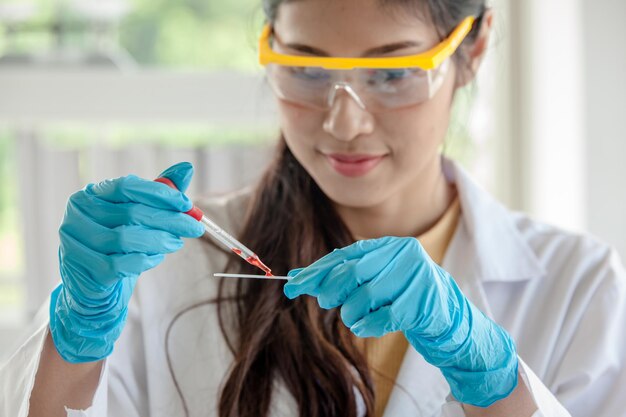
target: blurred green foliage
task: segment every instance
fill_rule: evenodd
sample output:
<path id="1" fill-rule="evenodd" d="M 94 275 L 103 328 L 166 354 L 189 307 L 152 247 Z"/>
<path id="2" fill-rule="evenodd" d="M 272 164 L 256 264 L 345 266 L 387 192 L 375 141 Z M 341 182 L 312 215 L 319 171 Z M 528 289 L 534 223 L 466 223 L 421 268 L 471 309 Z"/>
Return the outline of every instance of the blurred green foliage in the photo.
<path id="1" fill-rule="evenodd" d="M 140 65 L 190 68 L 199 69 L 234 69 L 246 72 L 258 70 L 256 55 L 256 40 L 261 28 L 263 17 L 260 0 L 128 0 L 130 10 L 114 28 L 112 38 L 134 58 Z M 55 38 L 50 31 L 51 25 L 59 23 L 80 28 L 78 33 L 70 33 L 64 37 L 66 46 L 89 48 L 90 37 L 79 31 L 81 26 L 89 25 L 61 0 L 29 0 L 37 5 L 37 12 L 24 27 L 28 30 L 19 30 L 8 43 L 6 31 L 0 29 L 0 54 L 10 50 L 14 52 L 38 52 L 49 51 L 55 47 Z"/>
<path id="2" fill-rule="evenodd" d="M 225 1 L 195 0 L 131 0 L 133 10 L 123 21 L 120 26 L 120 42 L 140 64 L 149 65 L 178 66 L 212 69 L 228 68 L 249 71 L 257 69 L 256 56 L 256 37 L 260 30 L 262 19 L 260 0 L 229 0 Z"/>

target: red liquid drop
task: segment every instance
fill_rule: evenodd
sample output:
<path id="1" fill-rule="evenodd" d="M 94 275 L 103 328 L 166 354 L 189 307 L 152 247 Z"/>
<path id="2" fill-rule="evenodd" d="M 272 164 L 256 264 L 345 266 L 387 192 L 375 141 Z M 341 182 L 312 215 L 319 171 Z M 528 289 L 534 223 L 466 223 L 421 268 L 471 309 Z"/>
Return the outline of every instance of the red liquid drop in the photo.
<path id="1" fill-rule="evenodd" d="M 261 262 L 261 260 L 257 257 L 249 257 L 245 260 L 250 264 L 253 265 L 259 268 L 265 272 L 265 276 L 266 276 L 270 277 L 274 275 L 271 273 L 271 269 Z"/>
<path id="2" fill-rule="evenodd" d="M 264 264 L 262 262 L 258 257 L 255 257 L 251 256 L 246 259 L 247 262 L 259 268 L 265 272 L 265 276 L 273 276 L 272 272 L 271 274 L 271 269 L 269 268 Z M 240 256 L 241 256 L 242 252 L 239 248 L 235 248 L 230 249 L 236 254 Z"/>

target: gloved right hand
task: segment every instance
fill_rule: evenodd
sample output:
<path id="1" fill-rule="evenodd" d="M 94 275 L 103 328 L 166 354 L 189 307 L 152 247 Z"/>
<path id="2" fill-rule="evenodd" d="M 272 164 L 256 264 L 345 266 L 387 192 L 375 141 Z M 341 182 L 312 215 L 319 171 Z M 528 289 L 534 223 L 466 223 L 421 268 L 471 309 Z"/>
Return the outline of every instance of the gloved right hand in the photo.
<path id="1" fill-rule="evenodd" d="M 109 355 L 125 324 L 128 303 L 139 275 L 159 264 L 167 253 L 175 252 L 184 245 L 180 237 L 193 238 L 202 236 L 205 230 L 200 223 L 184 213 L 192 208 L 193 204 L 184 194 L 191 180 L 194 168 L 184 161 L 169 168 L 159 176 L 170 178 L 180 191 L 175 190 L 163 184 L 132 175 L 89 185 L 69 198 L 60 232 L 59 260 L 62 283 L 52 292 L 50 308 L 50 331 L 57 350 L 66 362 L 75 363 L 98 361 Z"/>
<path id="2" fill-rule="evenodd" d="M 391 332 L 402 331 L 410 345 L 423 356 L 426 361 L 439 368 L 449 384 L 453 395 L 460 402 L 484 408 L 510 395 L 518 383 L 518 357 L 514 341 L 508 333 L 485 315 L 466 298 L 451 275 L 432 260 L 417 239 L 410 237 L 397 237 L 389 236 L 377 239 L 363 240 L 333 251 L 307 267 L 289 271 L 289 276 L 294 278 L 284 285 L 284 293 L 291 299 L 306 294 L 317 297 L 320 307 L 328 309 L 339 307 L 342 321 L 357 337 L 380 337 Z"/>

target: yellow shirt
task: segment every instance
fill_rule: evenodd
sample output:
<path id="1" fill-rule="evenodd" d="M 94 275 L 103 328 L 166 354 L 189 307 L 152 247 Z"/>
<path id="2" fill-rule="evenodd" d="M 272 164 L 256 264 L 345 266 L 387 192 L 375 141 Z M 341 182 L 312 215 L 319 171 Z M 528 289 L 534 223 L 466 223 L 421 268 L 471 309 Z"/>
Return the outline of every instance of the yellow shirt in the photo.
<path id="1" fill-rule="evenodd" d="M 363 353 L 368 362 L 374 383 L 376 397 L 375 412 L 376 417 L 382 416 L 401 365 L 405 353 L 408 347 L 408 343 L 402 332 L 394 332 L 379 338 L 356 338 L 356 344 Z M 460 213 L 460 204 L 457 197 L 436 224 L 417 238 L 429 255 L 437 264 L 441 264 L 456 227 Z"/>

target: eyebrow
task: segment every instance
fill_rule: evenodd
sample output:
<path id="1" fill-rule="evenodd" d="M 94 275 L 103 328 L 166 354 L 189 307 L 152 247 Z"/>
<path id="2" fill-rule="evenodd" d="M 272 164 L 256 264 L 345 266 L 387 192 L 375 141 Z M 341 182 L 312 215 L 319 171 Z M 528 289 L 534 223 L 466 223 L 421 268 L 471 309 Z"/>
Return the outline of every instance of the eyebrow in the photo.
<path id="1" fill-rule="evenodd" d="M 375 47 L 368 50 L 361 56 L 366 57 L 381 55 L 403 49 L 422 46 L 420 42 L 410 41 L 402 41 L 404 42 L 399 42 L 376 47 Z M 303 44 L 295 43 L 288 43 L 283 45 L 300 52 L 326 57 L 330 56 L 328 53 L 320 49 Z"/>

